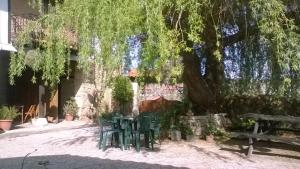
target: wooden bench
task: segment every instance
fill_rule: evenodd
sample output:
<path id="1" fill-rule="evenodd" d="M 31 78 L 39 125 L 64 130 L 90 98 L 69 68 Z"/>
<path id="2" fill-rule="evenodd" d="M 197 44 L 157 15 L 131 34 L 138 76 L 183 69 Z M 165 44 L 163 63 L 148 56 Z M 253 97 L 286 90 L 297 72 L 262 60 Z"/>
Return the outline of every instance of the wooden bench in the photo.
<path id="1" fill-rule="evenodd" d="M 300 138 L 299 136 L 287 137 L 282 136 L 274 135 L 273 136 L 271 132 L 282 131 L 287 131 L 300 132 L 300 128 L 295 127 L 294 125 L 296 125 L 300 124 L 300 117 L 287 116 L 277 115 L 267 115 L 250 113 L 239 116 L 242 119 L 250 119 L 255 120 L 255 123 L 254 128 L 252 133 L 240 132 L 232 132 L 231 135 L 233 137 L 241 137 L 248 138 L 249 140 L 248 154 L 249 158 L 252 154 L 253 150 L 253 141 L 254 137 L 257 141 L 260 140 L 268 140 L 276 142 L 280 142 L 295 145 L 300 145 Z M 276 128 L 275 124 L 278 124 L 283 122 L 289 124 L 289 128 Z M 267 126 L 262 124 L 267 123 L 270 124 Z"/>

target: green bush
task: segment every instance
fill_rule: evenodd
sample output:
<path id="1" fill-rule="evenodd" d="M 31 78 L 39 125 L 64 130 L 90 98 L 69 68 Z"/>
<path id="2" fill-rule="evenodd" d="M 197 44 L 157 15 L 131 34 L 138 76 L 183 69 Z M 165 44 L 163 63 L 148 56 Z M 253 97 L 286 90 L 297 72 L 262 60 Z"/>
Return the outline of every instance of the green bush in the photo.
<path id="1" fill-rule="evenodd" d="M 13 120 L 17 115 L 18 117 L 18 112 L 17 114 L 18 110 L 15 107 L 11 106 L 2 106 L 0 109 L 0 120 Z"/>
<path id="2" fill-rule="evenodd" d="M 119 103 L 122 108 L 128 103 L 132 102 L 133 98 L 133 91 L 132 87 L 131 82 L 129 79 L 129 78 L 123 76 L 119 76 L 114 79 L 113 90 L 112 95 L 114 100 L 115 100 Z"/>
<path id="3" fill-rule="evenodd" d="M 78 106 L 77 105 L 74 97 L 72 97 L 68 100 L 67 100 L 63 108 L 64 114 L 67 115 L 65 114 L 70 114 L 74 116 L 76 116 L 78 110 Z"/>
<path id="4" fill-rule="evenodd" d="M 208 119 L 208 122 L 206 126 L 205 135 L 214 135 L 212 136 L 222 137 L 226 135 L 226 133 L 225 133 L 218 128 L 216 122 L 215 117 L 214 119 L 213 115 L 210 115 Z"/>
<path id="5" fill-rule="evenodd" d="M 180 123 L 180 128 L 179 126 L 182 135 L 185 137 L 189 135 L 193 135 L 194 134 L 192 129 L 189 125 L 182 123 Z"/>
<path id="6" fill-rule="evenodd" d="M 239 95 L 235 95 L 233 96 L 229 96 L 222 98 L 219 106 L 219 112 L 226 113 L 230 116 L 231 119 L 235 119 L 239 115 L 246 113 L 255 113 L 262 114 L 277 115 L 281 115 L 300 116 L 300 106 L 297 106 L 300 104 L 300 100 L 296 98 L 278 97 L 266 95 L 252 96 Z"/>
<path id="7" fill-rule="evenodd" d="M 232 130 L 245 131 L 252 131 L 252 129 L 255 123 L 255 120 L 249 119 L 241 119 L 237 118 L 237 119 L 232 120 L 232 125 L 230 129 Z"/>
<path id="8" fill-rule="evenodd" d="M 161 114 L 162 116 L 160 121 L 161 127 L 161 131 L 163 136 L 166 136 L 169 131 L 172 130 L 181 130 L 180 118 L 180 114 L 181 116 L 183 112 L 183 104 L 176 104 L 167 111 Z"/>

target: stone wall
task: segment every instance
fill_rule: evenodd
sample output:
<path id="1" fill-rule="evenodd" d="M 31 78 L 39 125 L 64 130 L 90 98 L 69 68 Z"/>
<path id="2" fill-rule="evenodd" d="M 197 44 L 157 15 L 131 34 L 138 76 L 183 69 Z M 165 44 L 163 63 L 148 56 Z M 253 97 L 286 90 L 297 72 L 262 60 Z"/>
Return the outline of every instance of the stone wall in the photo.
<path id="1" fill-rule="evenodd" d="M 76 69 L 74 78 L 75 92 L 75 99 L 78 106 L 78 116 L 80 120 L 91 119 L 95 114 L 95 108 L 94 103 L 95 105 L 96 90 L 95 85 L 87 80 L 82 73 L 82 72 Z"/>
<path id="2" fill-rule="evenodd" d="M 199 137 L 203 136 L 208 120 L 207 116 L 182 116 L 180 120 L 181 120 L 181 123 L 185 124 L 185 125 L 190 127 L 192 130 L 195 136 L 199 136 Z"/>
<path id="3" fill-rule="evenodd" d="M 183 84 L 169 85 L 165 84 L 159 85 L 161 84 L 149 84 L 140 90 L 140 94 L 139 99 L 140 101 L 147 100 L 154 100 L 162 96 L 163 97 L 168 100 L 176 100 L 180 101 L 182 100 L 183 92 Z"/>
<path id="4" fill-rule="evenodd" d="M 190 127 L 192 130 L 195 136 L 203 137 L 204 136 L 208 121 L 209 117 L 210 119 L 211 117 L 207 115 L 208 116 L 181 116 L 180 120 L 182 121 L 180 122 Z M 214 119 L 218 128 L 223 129 L 229 127 L 231 123 L 230 124 L 230 120 L 226 117 L 226 114 L 222 113 L 218 114 L 214 114 Z"/>

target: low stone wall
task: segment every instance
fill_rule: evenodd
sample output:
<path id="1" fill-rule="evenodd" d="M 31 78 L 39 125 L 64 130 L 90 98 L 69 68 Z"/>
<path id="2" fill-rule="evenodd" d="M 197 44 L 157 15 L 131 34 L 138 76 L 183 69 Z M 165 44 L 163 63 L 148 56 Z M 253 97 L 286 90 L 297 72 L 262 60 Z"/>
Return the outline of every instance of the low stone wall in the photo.
<path id="1" fill-rule="evenodd" d="M 199 136 L 199 137 L 203 136 L 203 133 L 205 130 L 208 120 L 207 116 L 181 116 L 180 121 L 181 119 L 181 123 L 185 125 L 190 127 L 192 130 L 195 136 Z"/>
<path id="2" fill-rule="evenodd" d="M 182 123 L 190 127 L 192 130 L 195 136 L 203 137 L 204 136 L 208 121 L 208 119 L 211 117 L 208 115 L 206 116 L 182 116 L 180 117 L 181 123 Z M 228 118 L 226 118 L 226 114 L 222 113 L 218 114 L 214 114 L 214 119 L 218 128 L 226 128 L 231 124 Z"/>

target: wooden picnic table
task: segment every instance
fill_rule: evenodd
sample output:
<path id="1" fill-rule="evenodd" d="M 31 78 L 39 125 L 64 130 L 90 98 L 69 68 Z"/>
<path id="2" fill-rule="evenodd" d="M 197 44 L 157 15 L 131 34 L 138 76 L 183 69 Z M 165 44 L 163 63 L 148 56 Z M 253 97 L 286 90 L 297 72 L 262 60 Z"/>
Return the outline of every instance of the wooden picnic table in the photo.
<path id="1" fill-rule="evenodd" d="M 286 137 L 274 135 L 272 135 L 271 131 L 285 130 L 287 129 L 282 128 L 275 128 L 277 127 L 273 125 L 275 124 L 282 123 L 282 122 L 291 124 L 289 128 L 293 128 L 293 131 L 300 132 L 300 129 L 297 127 L 293 127 L 300 123 L 300 117 L 289 116 L 277 115 L 266 115 L 262 114 L 248 113 L 249 114 L 244 114 L 240 116 L 238 116 L 242 119 L 250 119 L 255 120 L 255 124 L 252 133 L 238 132 L 233 132 L 232 135 L 234 137 L 245 137 L 249 138 L 249 141 L 248 156 L 251 156 L 253 151 L 253 138 L 257 139 L 258 141 L 259 139 L 266 140 L 271 140 L 277 142 L 281 142 L 289 144 L 298 145 L 300 145 L 300 137 L 296 136 L 297 137 Z M 268 126 L 264 125 L 265 122 L 268 122 Z M 264 127 L 264 132 L 262 128 L 262 127 Z M 261 131 L 258 133 L 259 129 Z"/>

